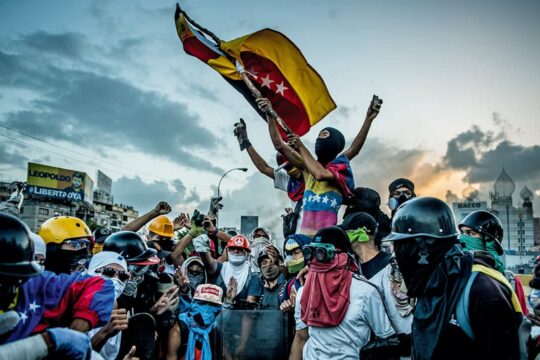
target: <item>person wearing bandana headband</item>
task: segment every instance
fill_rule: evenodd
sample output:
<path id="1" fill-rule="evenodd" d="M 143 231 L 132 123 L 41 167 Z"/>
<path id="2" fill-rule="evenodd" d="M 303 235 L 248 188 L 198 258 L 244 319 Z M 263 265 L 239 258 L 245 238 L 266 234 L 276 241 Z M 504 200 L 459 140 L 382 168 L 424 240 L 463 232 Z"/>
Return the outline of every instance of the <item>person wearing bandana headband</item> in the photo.
<path id="1" fill-rule="evenodd" d="M 520 346 L 518 334 L 523 318 L 521 307 L 515 293 L 506 279 L 493 268 L 494 260 L 475 258 L 469 253 L 464 251 L 458 241 L 458 232 L 451 209 L 441 200 L 429 197 L 421 197 L 407 201 L 399 207 L 392 221 L 392 232 L 385 240 L 393 241 L 396 258 L 406 284 L 409 297 L 417 297 L 412 328 L 412 357 L 419 360 L 428 359 L 516 359 L 520 357 Z"/>
<path id="2" fill-rule="evenodd" d="M 472 212 L 468 215 L 459 223 L 458 227 L 460 231 L 459 240 L 464 250 L 469 251 L 479 256 L 492 256 L 495 262 L 495 268 L 502 273 L 513 286 L 521 305 L 524 314 L 528 315 L 526 296 L 520 278 L 515 275 L 510 271 L 506 270 L 504 259 L 504 251 L 501 244 L 503 239 L 504 233 L 502 224 L 498 218 L 493 214 L 486 211 L 480 210 Z"/>

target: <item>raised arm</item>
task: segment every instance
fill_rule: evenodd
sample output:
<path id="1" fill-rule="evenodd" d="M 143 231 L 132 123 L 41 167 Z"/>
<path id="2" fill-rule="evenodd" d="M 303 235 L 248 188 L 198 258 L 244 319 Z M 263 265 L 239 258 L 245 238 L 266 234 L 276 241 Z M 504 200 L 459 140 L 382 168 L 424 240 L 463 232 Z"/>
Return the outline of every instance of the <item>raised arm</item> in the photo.
<path id="1" fill-rule="evenodd" d="M 234 124 L 235 129 L 233 133 L 237 138 L 241 151 L 246 148 L 251 160 L 258 170 L 260 172 L 269 177 L 273 179 L 274 177 L 274 169 L 267 164 L 265 160 L 261 157 L 252 145 L 248 137 L 246 124 L 244 120 L 241 118 L 239 122 Z"/>
<path id="2" fill-rule="evenodd" d="M 291 147 L 286 143 L 282 139 L 277 126 L 275 119 L 267 115 L 267 121 L 269 132 L 270 137 L 273 144 L 274 148 L 284 156 L 290 164 L 301 170 L 305 169 L 301 156 Z M 264 112 L 267 107 L 271 107 L 270 102 L 266 98 L 257 99 L 259 108 Z"/>
<path id="3" fill-rule="evenodd" d="M 122 229 L 122 231 L 132 231 L 136 232 L 146 225 L 150 221 L 158 216 L 167 214 L 171 212 L 171 208 L 169 204 L 164 201 L 160 201 L 156 206 L 156 207 L 149 212 L 145 214 L 125 225 Z"/>
<path id="4" fill-rule="evenodd" d="M 296 134 L 292 134 L 288 136 L 289 138 L 289 142 L 294 149 L 296 149 L 302 158 L 304 163 L 307 170 L 317 181 L 328 181 L 334 178 L 333 174 L 328 170 L 323 167 L 317 160 L 315 160 L 309 151 L 302 142 L 300 138 Z"/>
<path id="5" fill-rule="evenodd" d="M 353 141 L 351 145 L 343 154 L 350 160 L 357 156 L 364 144 L 368 134 L 373 121 L 379 113 L 383 100 L 379 98 L 375 95 L 374 95 L 368 108 L 364 122 L 359 132 Z"/>

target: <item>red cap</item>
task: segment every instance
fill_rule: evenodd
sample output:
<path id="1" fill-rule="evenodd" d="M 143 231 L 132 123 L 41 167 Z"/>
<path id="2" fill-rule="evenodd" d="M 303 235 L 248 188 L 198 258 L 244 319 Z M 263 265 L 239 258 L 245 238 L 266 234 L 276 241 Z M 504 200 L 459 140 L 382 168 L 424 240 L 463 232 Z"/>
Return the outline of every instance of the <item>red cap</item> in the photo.
<path id="1" fill-rule="evenodd" d="M 248 239 L 241 235 L 237 235 L 233 237 L 228 241 L 227 248 L 240 248 L 245 249 L 249 252 L 251 252 L 251 250 Z"/>

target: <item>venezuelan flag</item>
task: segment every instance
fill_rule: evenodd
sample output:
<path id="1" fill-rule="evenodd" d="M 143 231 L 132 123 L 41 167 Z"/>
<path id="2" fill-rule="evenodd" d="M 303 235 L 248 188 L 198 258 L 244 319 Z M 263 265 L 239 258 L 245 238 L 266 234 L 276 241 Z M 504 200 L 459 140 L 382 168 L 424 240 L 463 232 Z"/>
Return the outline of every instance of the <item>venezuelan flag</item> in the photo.
<path id="1" fill-rule="evenodd" d="M 252 106 L 265 118 L 263 114 L 257 108 L 254 98 L 238 72 L 235 62 L 248 72 L 252 81 L 264 97 L 268 98 L 277 114 L 282 118 L 289 128 L 300 136 L 308 132 L 311 126 L 317 123 L 336 107 L 323 80 L 306 60 L 300 51 L 285 35 L 270 29 L 264 29 L 231 41 L 216 43 L 206 38 L 203 33 L 187 20 L 183 14 L 177 12 L 175 17 L 178 35 L 182 43 L 185 52 L 204 62 L 220 74 L 249 101 Z"/>

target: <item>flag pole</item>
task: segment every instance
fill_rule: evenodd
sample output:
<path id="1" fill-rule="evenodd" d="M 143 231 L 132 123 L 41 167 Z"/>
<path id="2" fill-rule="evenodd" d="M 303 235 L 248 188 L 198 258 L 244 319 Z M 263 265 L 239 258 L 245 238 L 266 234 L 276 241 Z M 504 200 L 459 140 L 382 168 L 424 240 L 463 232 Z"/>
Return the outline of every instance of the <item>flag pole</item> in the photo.
<path id="1" fill-rule="evenodd" d="M 249 77 L 248 74 L 239 62 L 224 51 L 223 53 L 229 61 L 236 65 L 237 70 L 241 76 L 244 82 L 256 100 L 262 98 L 262 94 L 253 83 Z M 183 14 L 187 21 L 194 25 L 202 32 L 207 35 L 221 48 L 220 43 L 221 45 L 222 40 L 209 30 L 201 26 L 190 18 L 184 10 L 180 6 L 178 2 L 176 5 L 175 17 L 175 21 L 179 19 L 179 14 Z M 264 112 L 276 121 L 286 134 L 293 134 L 293 132 L 279 116 L 271 106 L 267 106 Z"/>

